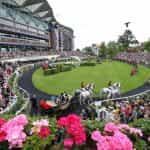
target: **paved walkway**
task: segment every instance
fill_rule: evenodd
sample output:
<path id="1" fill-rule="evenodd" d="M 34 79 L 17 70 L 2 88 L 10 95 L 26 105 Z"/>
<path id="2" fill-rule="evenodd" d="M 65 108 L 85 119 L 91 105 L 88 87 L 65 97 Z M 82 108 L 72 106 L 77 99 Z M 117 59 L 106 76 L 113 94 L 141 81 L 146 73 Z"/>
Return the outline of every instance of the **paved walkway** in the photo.
<path id="1" fill-rule="evenodd" d="M 48 100 L 54 97 L 56 95 L 51 95 L 38 90 L 39 89 L 36 89 L 32 83 L 32 75 L 34 71 L 34 69 L 30 70 L 24 73 L 20 79 L 19 78 L 18 85 L 22 88 L 24 89 L 32 96 L 34 93 L 38 99 L 46 99 Z"/>

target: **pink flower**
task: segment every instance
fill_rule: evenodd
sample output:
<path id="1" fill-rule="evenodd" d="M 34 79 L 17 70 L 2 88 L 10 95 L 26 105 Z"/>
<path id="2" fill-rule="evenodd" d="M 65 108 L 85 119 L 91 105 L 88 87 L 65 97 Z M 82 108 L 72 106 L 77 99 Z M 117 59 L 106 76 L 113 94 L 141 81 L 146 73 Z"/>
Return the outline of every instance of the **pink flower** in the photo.
<path id="1" fill-rule="evenodd" d="M 50 134 L 50 129 L 46 126 L 42 126 L 40 129 L 39 133 L 38 133 L 40 137 L 45 138 L 47 138 Z"/>
<path id="2" fill-rule="evenodd" d="M 74 136 L 73 138 L 75 142 L 76 145 L 80 145 L 86 142 L 86 135 L 87 134 L 83 133 L 78 136 Z"/>
<path id="3" fill-rule="evenodd" d="M 149 143 L 150 141 L 150 137 L 149 136 L 147 140 L 148 140 Z"/>
<path id="4" fill-rule="evenodd" d="M 131 128 L 126 124 L 120 124 L 119 126 L 118 124 L 118 129 L 122 129 L 129 130 Z"/>
<path id="5" fill-rule="evenodd" d="M 2 118 L 0 118 L 0 129 L 1 127 L 1 126 L 5 124 L 6 122 L 6 120 Z"/>
<path id="6" fill-rule="evenodd" d="M 117 126 L 112 123 L 107 123 L 105 126 L 104 131 L 109 132 L 113 132 L 113 135 L 112 136 L 106 135 L 101 135 L 99 131 L 94 131 L 91 136 L 92 139 L 97 142 L 97 150 L 133 150 L 133 145 L 129 138 L 123 133 L 118 129 L 126 129 L 130 128 L 126 125 L 121 125 Z"/>
<path id="7" fill-rule="evenodd" d="M 77 115 L 71 114 L 73 115 L 69 115 L 66 117 L 61 117 L 58 121 L 58 126 L 61 127 L 65 127 L 67 132 L 68 136 L 72 138 L 72 139 L 76 145 L 80 145 L 84 143 L 85 143 L 86 139 L 86 134 L 84 129 L 81 123 L 81 121 L 80 117 L 77 116 Z"/>
<path id="8" fill-rule="evenodd" d="M 22 131 L 22 127 L 17 126 L 15 127 L 8 130 L 10 131 L 7 131 L 7 137 L 6 137 L 9 143 L 10 147 L 10 148 L 21 147 L 22 147 L 23 143 L 24 141 L 25 143 L 26 138 L 26 134 Z"/>
<path id="9" fill-rule="evenodd" d="M 44 126 L 48 126 L 49 122 L 47 119 L 41 119 L 43 120 L 38 120 L 32 123 L 33 125 L 34 126 L 39 127 Z"/>
<path id="10" fill-rule="evenodd" d="M 105 126 L 104 131 L 109 132 L 113 132 L 118 131 L 118 130 L 117 126 L 110 122 L 111 123 L 107 123 Z"/>
<path id="11" fill-rule="evenodd" d="M 22 147 L 23 141 L 24 143 L 26 139 L 26 135 L 23 131 L 26 124 L 27 126 L 28 121 L 26 116 L 24 115 L 20 115 L 16 116 L 17 117 L 11 119 L 1 126 L 1 132 L 5 132 L 6 134 L 6 138 L 5 138 L 9 143 L 10 148 Z"/>
<path id="12" fill-rule="evenodd" d="M 28 120 L 26 115 L 22 114 L 17 116 L 14 118 L 14 122 L 15 120 L 17 124 L 20 125 L 24 126 L 28 124 Z"/>
<path id="13" fill-rule="evenodd" d="M 141 130 L 141 129 L 134 128 L 130 128 L 129 130 L 131 134 L 136 134 L 142 137 L 143 135 L 142 131 Z"/>
<path id="14" fill-rule="evenodd" d="M 2 142 L 6 140 L 6 135 L 7 135 L 5 131 L 1 130 L 0 131 L 0 142 Z"/>
<path id="15" fill-rule="evenodd" d="M 77 123 L 81 123 L 81 118 L 76 115 L 72 114 L 70 115 L 68 115 L 67 118 L 68 124 L 73 124 L 77 122 Z"/>
<path id="16" fill-rule="evenodd" d="M 66 138 L 64 141 L 64 147 L 68 149 L 70 149 L 73 145 L 73 139 L 71 138 Z"/>
<path id="17" fill-rule="evenodd" d="M 101 137 L 101 135 L 99 131 L 95 131 L 93 132 L 92 133 L 91 138 L 95 141 L 99 141 L 99 140 Z"/>
<path id="18" fill-rule="evenodd" d="M 86 140 L 86 136 L 83 126 L 79 123 L 76 122 L 75 124 L 71 124 L 67 129 L 67 133 L 70 135 L 71 135 L 75 142 L 75 144 L 79 145 L 83 144 Z"/>
<path id="19" fill-rule="evenodd" d="M 60 128 L 68 125 L 67 122 L 68 124 L 67 119 L 66 117 L 61 117 L 58 121 L 58 127 L 60 127 Z"/>
<path id="20" fill-rule="evenodd" d="M 37 133 L 39 133 L 41 128 L 41 127 L 46 126 L 44 127 L 48 127 L 49 123 L 49 121 L 45 119 L 41 119 L 43 120 L 39 120 L 35 121 L 32 123 L 33 127 L 31 129 L 30 134 Z"/>

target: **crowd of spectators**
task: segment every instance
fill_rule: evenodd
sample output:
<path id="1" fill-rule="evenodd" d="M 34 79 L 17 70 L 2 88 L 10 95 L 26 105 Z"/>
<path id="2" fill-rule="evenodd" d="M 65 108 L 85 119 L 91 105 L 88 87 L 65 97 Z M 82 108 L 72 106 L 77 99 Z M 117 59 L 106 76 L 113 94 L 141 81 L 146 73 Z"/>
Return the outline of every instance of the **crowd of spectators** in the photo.
<path id="1" fill-rule="evenodd" d="M 8 83 L 9 79 L 13 72 L 14 68 L 12 66 L 8 65 L 5 64 L 5 65 L 0 64 L 0 112 L 2 111 L 8 106 L 16 99 L 16 95 L 15 94 L 11 89 Z"/>
<path id="2" fill-rule="evenodd" d="M 48 51 L 44 51 L 40 50 L 42 51 L 0 51 L 0 60 L 11 59 L 19 58 L 28 57 L 32 57 L 35 56 L 33 57 L 40 56 L 46 56 L 50 54 L 50 52 Z"/>
<path id="3" fill-rule="evenodd" d="M 128 123 L 138 119 L 143 118 L 150 119 L 150 99 L 148 98 L 140 98 L 136 99 L 135 97 L 135 100 L 126 100 L 105 102 L 101 105 L 97 106 L 94 106 L 96 111 L 96 116 L 95 116 L 97 120 L 106 121 L 113 121 L 117 123 Z"/>
<path id="4" fill-rule="evenodd" d="M 33 51 L 29 50 L 31 51 L 0 51 L 0 60 L 11 59 L 17 58 L 30 57 L 43 56 L 54 55 L 58 55 L 62 58 L 63 58 L 74 56 L 82 57 L 86 56 L 82 53 L 78 51 L 55 51 L 37 50 L 39 51 L 31 50 Z"/>
<path id="5" fill-rule="evenodd" d="M 124 51 L 126 52 L 122 52 L 118 53 L 116 57 L 114 58 L 118 60 L 127 62 L 131 64 L 133 63 L 140 64 L 146 64 L 146 65 L 150 64 L 150 53 L 145 51 L 134 52 L 130 52 Z"/>
<path id="6" fill-rule="evenodd" d="M 85 55 L 86 54 L 79 52 L 81 51 L 53 51 L 52 50 L 51 55 L 60 55 L 60 57 L 64 58 L 73 56 L 84 57 Z"/>

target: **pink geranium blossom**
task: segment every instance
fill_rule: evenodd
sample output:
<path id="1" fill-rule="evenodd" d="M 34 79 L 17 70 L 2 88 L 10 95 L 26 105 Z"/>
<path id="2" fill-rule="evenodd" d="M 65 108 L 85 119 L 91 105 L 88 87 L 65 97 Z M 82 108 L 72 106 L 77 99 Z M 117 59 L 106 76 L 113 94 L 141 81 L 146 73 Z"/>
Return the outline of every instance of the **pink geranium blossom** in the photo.
<path id="1" fill-rule="evenodd" d="M 131 128 L 126 124 L 120 124 L 116 127 L 118 127 L 118 129 L 122 129 L 129 130 Z"/>
<path id="2" fill-rule="evenodd" d="M 0 131 L 0 142 L 2 142 L 6 140 L 6 135 L 7 135 L 5 131 L 1 130 Z"/>
<path id="3" fill-rule="evenodd" d="M 73 139 L 71 138 L 66 138 L 64 141 L 64 146 L 66 149 L 70 149 L 73 145 Z"/>
<path id="4" fill-rule="evenodd" d="M 72 114 L 73 115 L 68 115 L 67 117 L 63 117 L 58 120 L 58 126 L 61 128 L 62 127 L 66 128 L 67 134 L 73 141 L 73 143 L 77 145 L 81 145 L 81 144 L 85 143 L 86 139 L 86 134 L 81 122 L 81 118 L 76 115 Z"/>
<path id="5" fill-rule="evenodd" d="M 135 134 L 141 136 L 142 138 L 143 134 L 142 132 L 141 129 L 134 128 L 130 128 L 129 130 L 131 134 Z"/>
<path id="6" fill-rule="evenodd" d="M 133 148 L 132 142 L 130 140 L 126 135 L 119 130 L 121 128 L 128 128 L 128 126 L 122 125 L 123 126 L 118 126 L 112 123 L 107 123 L 104 128 L 104 130 L 107 134 L 108 131 L 109 133 L 113 132 L 113 135 L 109 136 L 111 135 L 103 135 L 98 131 L 94 131 L 91 136 L 92 139 L 97 142 L 97 150 L 132 150 Z"/>
<path id="7" fill-rule="evenodd" d="M 101 137 L 101 135 L 99 131 L 93 131 L 91 138 L 95 141 L 98 141 Z"/>
<path id="8" fill-rule="evenodd" d="M 61 117 L 58 121 L 58 127 L 61 127 L 59 128 L 66 126 L 67 126 L 67 124 L 68 122 L 66 117 Z"/>
<path id="9" fill-rule="evenodd" d="M 49 127 L 45 126 L 42 126 L 40 129 L 40 131 L 38 133 L 41 138 L 46 138 L 50 135 L 50 131 Z"/>
<path id="10" fill-rule="evenodd" d="M 9 143 L 9 148 L 11 148 L 22 147 L 23 141 L 24 143 L 26 139 L 26 135 L 23 130 L 24 130 L 24 128 L 28 123 L 27 117 L 24 115 L 19 115 L 15 117 L 16 118 L 11 119 L 1 126 L 1 132 L 5 132 L 6 133 L 6 137 L 5 138 Z"/>
<path id="11" fill-rule="evenodd" d="M 1 126 L 7 122 L 5 119 L 1 118 L 0 119 L 0 129 L 1 127 Z"/>
<path id="12" fill-rule="evenodd" d="M 111 123 L 107 123 L 105 126 L 104 131 L 111 132 L 113 132 L 118 131 L 118 127 L 114 125 L 114 124 L 110 122 Z"/>
<path id="13" fill-rule="evenodd" d="M 33 127 L 31 129 L 30 134 L 37 133 L 39 133 L 41 128 L 41 127 L 46 126 L 44 127 L 48 127 L 49 123 L 50 122 L 46 119 L 41 119 L 43 120 L 39 120 L 35 121 L 32 123 Z"/>

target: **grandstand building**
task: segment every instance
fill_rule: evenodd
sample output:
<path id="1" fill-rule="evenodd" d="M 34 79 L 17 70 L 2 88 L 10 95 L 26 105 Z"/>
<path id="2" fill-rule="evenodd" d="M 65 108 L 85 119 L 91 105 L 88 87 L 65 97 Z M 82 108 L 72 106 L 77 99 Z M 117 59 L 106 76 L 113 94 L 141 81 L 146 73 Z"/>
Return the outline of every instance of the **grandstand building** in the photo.
<path id="1" fill-rule="evenodd" d="M 70 28 L 60 24 L 55 18 L 52 9 L 47 1 L 48 0 L 0 0 L 0 51 L 4 51 L 31 50 L 50 50 L 65 51 L 69 51 L 73 50 L 74 46 L 74 39 L 73 30 Z"/>

